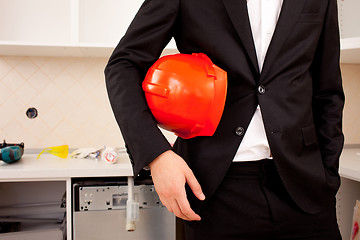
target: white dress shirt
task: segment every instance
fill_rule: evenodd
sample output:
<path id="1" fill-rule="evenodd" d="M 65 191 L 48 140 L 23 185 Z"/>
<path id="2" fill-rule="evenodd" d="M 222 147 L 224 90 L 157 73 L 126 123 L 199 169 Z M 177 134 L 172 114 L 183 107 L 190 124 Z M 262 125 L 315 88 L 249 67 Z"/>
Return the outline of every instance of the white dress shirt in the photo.
<path id="1" fill-rule="evenodd" d="M 262 70 L 263 65 L 267 50 L 273 35 L 282 6 L 283 0 L 247 0 L 248 13 L 253 37 L 260 71 Z M 268 141 L 266 135 L 263 121 L 260 108 L 258 105 L 242 141 L 233 160 L 234 161 L 251 161 L 272 158 Z"/>

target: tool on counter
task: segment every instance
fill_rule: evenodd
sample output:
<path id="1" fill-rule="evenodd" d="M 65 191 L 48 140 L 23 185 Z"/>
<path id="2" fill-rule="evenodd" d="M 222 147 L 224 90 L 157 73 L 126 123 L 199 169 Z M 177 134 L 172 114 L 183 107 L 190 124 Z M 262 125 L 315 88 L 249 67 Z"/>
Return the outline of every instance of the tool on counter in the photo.
<path id="1" fill-rule="evenodd" d="M 71 158 L 92 158 L 97 159 L 100 155 L 104 148 L 105 147 L 102 147 L 98 148 L 80 148 L 73 151 L 70 155 Z"/>
<path id="2" fill-rule="evenodd" d="M 102 160 L 108 163 L 116 163 L 118 159 L 118 150 L 114 147 L 105 147 L 101 155 Z"/>
<path id="3" fill-rule="evenodd" d="M 52 154 L 61 158 L 67 158 L 69 152 L 69 148 L 68 145 L 62 145 L 60 146 L 48 147 L 42 150 L 37 157 L 38 158 L 45 152 Z"/>
<path id="4" fill-rule="evenodd" d="M 0 160 L 4 161 L 6 163 L 12 163 L 17 161 L 20 160 L 24 152 L 24 143 L 22 142 L 19 144 L 12 144 L 6 143 L 5 139 L 1 145 L 0 143 Z"/>
<path id="5" fill-rule="evenodd" d="M 121 152 L 126 152 L 126 148 L 120 148 L 109 146 L 103 146 L 105 147 L 95 148 L 80 148 L 73 151 L 70 155 L 71 158 L 91 158 L 104 161 L 108 163 L 116 163 L 118 159 Z"/>

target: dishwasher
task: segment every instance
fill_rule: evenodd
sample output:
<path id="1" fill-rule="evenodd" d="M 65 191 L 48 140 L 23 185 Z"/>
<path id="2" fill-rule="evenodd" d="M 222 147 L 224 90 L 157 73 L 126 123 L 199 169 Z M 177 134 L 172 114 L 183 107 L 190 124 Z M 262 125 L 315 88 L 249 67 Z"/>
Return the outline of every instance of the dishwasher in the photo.
<path id="1" fill-rule="evenodd" d="M 135 240 L 176 240 L 176 217 L 165 208 L 161 203 L 150 178 L 136 179 L 133 183 L 133 187 L 128 188 L 128 177 L 120 177 L 118 178 L 84 178 L 72 180 L 73 202 L 72 207 L 73 231 L 73 240 Z M 127 230 L 127 202 L 130 189 L 131 189 L 134 200 L 137 204 L 138 212 L 138 218 L 135 222 L 135 227 L 134 231 Z"/>

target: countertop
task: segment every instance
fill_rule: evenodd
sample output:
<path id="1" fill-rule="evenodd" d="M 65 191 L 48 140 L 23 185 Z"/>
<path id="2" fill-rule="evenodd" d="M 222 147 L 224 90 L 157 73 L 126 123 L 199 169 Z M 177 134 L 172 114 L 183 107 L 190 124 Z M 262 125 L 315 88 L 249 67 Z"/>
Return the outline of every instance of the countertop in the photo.
<path id="1" fill-rule="evenodd" d="M 18 181 L 25 180 L 29 181 L 42 179 L 51 180 L 67 179 L 77 177 L 94 177 L 117 176 L 131 176 L 133 175 L 131 163 L 126 153 L 120 153 L 118 161 L 113 164 L 100 160 L 96 160 L 91 158 L 71 158 L 69 157 L 65 159 L 49 154 L 44 153 L 38 160 L 37 158 L 37 154 L 33 153 L 25 153 L 19 161 L 11 164 L 7 164 L 3 162 L 0 162 L 0 181 Z"/>
<path id="2" fill-rule="evenodd" d="M 132 176 L 133 174 L 130 161 L 126 153 L 119 153 L 119 160 L 114 164 L 110 164 L 103 161 L 89 158 L 80 159 L 76 158 L 70 158 L 64 159 L 48 154 L 42 154 L 38 160 L 37 158 L 37 154 L 25 153 L 22 158 L 22 159 L 15 163 L 9 164 L 0 162 L 0 181 L 32 181 L 44 179 L 45 180 L 64 180 L 76 177 L 93 177 L 128 176 Z M 350 147 L 343 150 L 340 160 L 340 167 L 339 172 L 342 177 L 360 182 L 360 147 Z"/>
<path id="3" fill-rule="evenodd" d="M 350 148 L 352 147 L 346 148 L 344 149 L 340 158 L 340 165 L 339 172 L 342 177 L 360 182 L 360 147 L 357 146 L 357 147 Z"/>

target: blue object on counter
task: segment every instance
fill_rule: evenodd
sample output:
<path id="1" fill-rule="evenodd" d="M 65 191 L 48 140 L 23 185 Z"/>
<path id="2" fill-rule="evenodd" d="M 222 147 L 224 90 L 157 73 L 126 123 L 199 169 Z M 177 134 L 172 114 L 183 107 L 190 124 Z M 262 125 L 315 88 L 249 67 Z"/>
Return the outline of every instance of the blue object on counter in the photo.
<path id="1" fill-rule="evenodd" d="M 0 160 L 4 161 L 6 163 L 12 163 L 17 161 L 20 160 L 24 152 L 24 143 L 16 144 L 7 144 L 4 140 L 4 144 L 0 144 Z"/>

